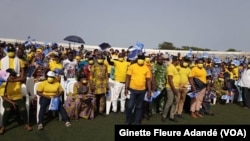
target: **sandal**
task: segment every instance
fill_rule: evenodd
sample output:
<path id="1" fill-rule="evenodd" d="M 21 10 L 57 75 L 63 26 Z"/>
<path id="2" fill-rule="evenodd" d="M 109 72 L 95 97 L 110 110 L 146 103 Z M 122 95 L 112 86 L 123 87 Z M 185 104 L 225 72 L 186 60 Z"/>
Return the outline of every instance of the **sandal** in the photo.
<path id="1" fill-rule="evenodd" d="M 66 122 L 65 125 L 66 127 L 70 127 L 71 125 L 71 123 L 70 122 Z"/>
<path id="2" fill-rule="evenodd" d="M 4 127 L 0 127 L 0 135 L 4 134 Z"/>
<path id="3" fill-rule="evenodd" d="M 32 131 L 33 130 L 31 126 L 27 125 L 26 126 L 25 124 L 24 129 L 28 131 Z"/>

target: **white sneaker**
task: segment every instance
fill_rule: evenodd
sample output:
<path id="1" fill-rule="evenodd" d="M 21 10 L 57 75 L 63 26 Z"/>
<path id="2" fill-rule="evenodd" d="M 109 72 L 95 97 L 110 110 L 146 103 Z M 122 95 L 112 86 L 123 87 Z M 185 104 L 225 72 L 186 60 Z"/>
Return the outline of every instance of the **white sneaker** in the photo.
<path id="1" fill-rule="evenodd" d="M 120 112 L 124 113 L 126 111 L 123 109 L 121 109 Z"/>
<path id="2" fill-rule="evenodd" d="M 71 125 L 71 123 L 70 122 L 66 122 L 65 125 L 66 127 L 70 127 Z"/>
<path id="3" fill-rule="evenodd" d="M 39 124 L 37 129 L 40 130 L 44 129 L 43 128 L 43 124 Z"/>

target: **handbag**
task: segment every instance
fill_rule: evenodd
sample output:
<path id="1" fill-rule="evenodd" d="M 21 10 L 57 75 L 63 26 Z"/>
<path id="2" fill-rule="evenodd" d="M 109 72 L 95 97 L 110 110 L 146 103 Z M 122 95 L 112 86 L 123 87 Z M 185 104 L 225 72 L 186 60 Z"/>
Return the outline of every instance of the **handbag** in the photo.
<path id="1" fill-rule="evenodd" d="M 51 98 L 51 99 L 49 107 L 49 111 L 50 110 L 54 111 L 52 110 L 58 110 L 60 100 L 59 97 L 55 97 Z"/>
<path id="2" fill-rule="evenodd" d="M 199 79 L 197 78 L 193 78 L 194 84 L 195 87 L 197 91 L 201 91 L 203 89 L 207 87 L 207 84 L 206 84 Z"/>

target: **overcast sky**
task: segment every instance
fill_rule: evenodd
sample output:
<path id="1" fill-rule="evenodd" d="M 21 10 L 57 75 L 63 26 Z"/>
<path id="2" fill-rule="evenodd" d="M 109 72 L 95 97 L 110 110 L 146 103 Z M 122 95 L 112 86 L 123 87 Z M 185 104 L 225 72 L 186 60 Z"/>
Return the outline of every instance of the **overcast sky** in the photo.
<path id="1" fill-rule="evenodd" d="M 114 47 L 128 47 L 131 45 L 135 45 L 137 41 L 142 42 L 146 48 L 158 48 L 159 43 L 170 42 L 176 47 L 189 46 L 193 47 L 206 48 L 213 50 L 224 51 L 231 48 L 243 51 L 250 51 L 250 0 L 1 0 L 0 5 L 0 38 L 11 38 L 25 40 L 29 36 L 39 41 L 49 42 L 68 43 L 62 39 L 69 35 L 76 35 L 82 37 L 87 45 L 98 45 L 103 42 L 107 42 Z"/>

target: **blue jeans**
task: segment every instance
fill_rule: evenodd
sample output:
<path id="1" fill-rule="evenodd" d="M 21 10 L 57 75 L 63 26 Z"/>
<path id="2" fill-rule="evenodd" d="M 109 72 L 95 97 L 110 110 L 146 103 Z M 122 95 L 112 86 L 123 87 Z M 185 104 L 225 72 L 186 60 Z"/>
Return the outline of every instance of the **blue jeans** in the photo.
<path id="1" fill-rule="evenodd" d="M 133 114 L 133 110 L 136 110 L 134 111 L 135 113 L 135 124 L 139 125 L 141 121 L 142 115 L 142 106 L 143 104 L 146 91 L 144 90 L 136 90 L 130 89 L 130 100 L 129 98 L 126 110 L 126 124 L 131 124 L 132 122 Z"/>
<path id="2" fill-rule="evenodd" d="M 42 124 L 43 124 L 44 115 L 50 103 L 51 99 L 46 98 L 44 97 L 40 97 L 40 101 L 39 102 L 40 106 L 39 117 L 39 122 L 37 123 Z M 69 119 L 65 110 L 61 101 L 60 101 L 58 109 L 58 111 L 61 115 L 62 116 L 62 120 L 66 122 L 70 120 Z"/>

